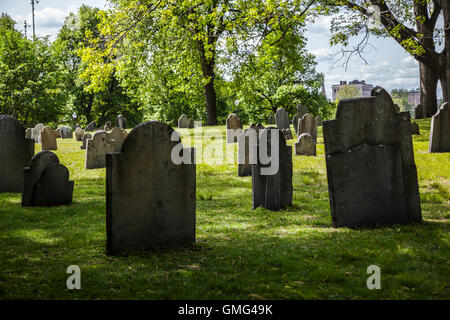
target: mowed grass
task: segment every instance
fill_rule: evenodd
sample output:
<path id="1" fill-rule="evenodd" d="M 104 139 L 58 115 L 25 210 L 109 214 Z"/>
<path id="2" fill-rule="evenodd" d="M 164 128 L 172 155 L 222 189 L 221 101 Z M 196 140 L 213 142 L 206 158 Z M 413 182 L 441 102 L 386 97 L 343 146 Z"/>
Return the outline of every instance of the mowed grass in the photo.
<path id="1" fill-rule="evenodd" d="M 360 230 L 332 228 L 329 204 L 322 132 L 319 127 L 318 157 L 293 156 L 293 183 L 294 189 L 293 206 L 278 212 L 251 208 L 251 177 L 237 177 L 237 164 L 214 165 L 206 163 L 197 165 L 197 242 L 193 247 L 171 248 L 134 253 L 128 256 L 109 257 L 105 254 L 106 242 L 105 211 L 105 169 L 84 170 L 85 151 L 79 149 L 80 141 L 59 139 L 56 153 L 69 170 L 71 179 L 75 180 L 73 203 L 65 206 L 46 208 L 22 208 L 20 194 L 0 194 L 0 298 L 7 299 L 450 299 L 450 209 L 450 154 L 427 154 L 430 119 L 419 120 L 421 136 L 413 136 L 415 156 L 419 180 L 424 222 L 420 224 Z M 78 265 L 81 269 L 81 290 L 69 290 L 66 286 L 68 265 Z M 381 290 L 369 290 L 366 285 L 369 265 L 378 265 L 381 269 Z M 203 143 L 211 151 L 215 145 L 220 149 L 225 129 L 221 125 L 215 141 Z M 206 155 L 205 160 L 212 163 L 212 156 Z M 238 146 L 234 145 L 227 145 L 235 152 Z M 184 139 L 185 144 L 189 144 L 190 137 Z M 40 151 L 40 145 L 36 145 L 36 152 Z M 193 130 L 179 130 L 185 133 Z"/>

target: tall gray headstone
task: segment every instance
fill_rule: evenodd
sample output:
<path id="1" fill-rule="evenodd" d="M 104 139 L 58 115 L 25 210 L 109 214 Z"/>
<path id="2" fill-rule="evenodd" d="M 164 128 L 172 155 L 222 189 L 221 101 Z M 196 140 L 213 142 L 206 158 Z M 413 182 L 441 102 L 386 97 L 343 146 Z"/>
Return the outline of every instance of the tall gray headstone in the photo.
<path id="1" fill-rule="evenodd" d="M 82 141 L 82 139 L 84 135 L 84 131 L 81 127 L 77 127 L 75 130 L 75 135 L 76 141 Z"/>
<path id="2" fill-rule="evenodd" d="M 317 140 L 317 125 L 315 120 L 313 116 L 312 115 L 307 113 L 299 120 L 298 125 L 298 136 L 299 136 L 304 133 L 309 133 L 316 142 Z"/>
<path id="3" fill-rule="evenodd" d="M 432 116 L 431 123 L 430 135 L 429 140 L 429 153 L 440 152 L 450 152 L 450 103 L 446 102 L 439 108 L 436 114 Z"/>
<path id="4" fill-rule="evenodd" d="M 292 164 L 292 147 L 286 145 L 286 141 L 279 129 L 273 128 L 268 128 L 260 130 L 258 142 L 258 152 L 257 163 L 252 165 L 252 200 L 253 210 L 261 206 L 270 210 L 276 211 L 292 204 L 293 187 L 292 184 L 292 175 L 293 171 Z M 275 164 L 271 161 L 270 163 L 264 163 L 259 151 L 265 143 L 267 152 L 262 152 L 270 157 L 273 155 L 278 161 L 278 170 L 272 174 L 267 174 L 263 171 Z M 277 139 L 271 144 L 273 135 Z M 276 157 L 276 150 L 278 150 L 278 157 Z"/>
<path id="5" fill-rule="evenodd" d="M 9 192 L 22 192 L 23 174 L 23 169 L 28 163 L 34 154 L 34 140 L 25 138 L 25 129 L 21 122 L 10 116 L 4 115 L 0 115 L 0 193 Z"/>
<path id="6" fill-rule="evenodd" d="M 107 237 L 107 254 L 113 255 L 123 251 L 143 250 L 166 245 L 189 245 L 195 242 L 196 173 L 195 164 L 184 163 L 174 164 L 171 155 L 175 147 L 182 143 L 179 137 L 172 142 L 172 134 L 174 130 L 166 124 L 154 121 L 149 121 L 136 126 L 128 135 L 123 144 L 121 153 L 107 154 L 106 187 L 106 215 Z M 192 161 L 195 153 L 194 148 L 185 148 L 181 145 L 180 152 Z"/>
<path id="7" fill-rule="evenodd" d="M 289 116 L 287 112 L 284 108 L 279 108 L 276 113 L 275 116 L 276 124 L 278 129 L 286 129 L 290 128 L 290 121 Z"/>
<path id="8" fill-rule="evenodd" d="M 91 169 L 102 168 L 106 167 L 106 153 L 113 153 L 115 149 L 115 141 L 110 139 L 107 132 L 103 130 L 99 130 L 94 133 L 91 139 L 87 139 L 85 169 Z"/>
<path id="9" fill-rule="evenodd" d="M 416 165 L 415 167 L 409 112 L 396 113 L 391 96 L 383 88 L 377 87 L 372 90 L 371 97 L 358 98 L 340 101 L 336 113 L 336 119 L 323 122 L 324 141 L 332 221 L 334 227 L 355 227 L 411 223 L 422 221 Z"/>
<path id="10" fill-rule="evenodd" d="M 119 114 L 116 119 L 116 127 L 117 127 L 121 129 L 127 129 L 127 119 L 121 114 Z"/>
<path id="11" fill-rule="evenodd" d="M 66 204 L 72 202 L 72 197 L 74 182 L 68 180 L 69 176 L 69 172 L 65 166 L 59 163 L 58 157 L 53 153 L 49 151 L 41 151 L 32 158 L 28 167 L 24 167 L 24 174 L 22 200 L 22 206 L 49 206 Z"/>

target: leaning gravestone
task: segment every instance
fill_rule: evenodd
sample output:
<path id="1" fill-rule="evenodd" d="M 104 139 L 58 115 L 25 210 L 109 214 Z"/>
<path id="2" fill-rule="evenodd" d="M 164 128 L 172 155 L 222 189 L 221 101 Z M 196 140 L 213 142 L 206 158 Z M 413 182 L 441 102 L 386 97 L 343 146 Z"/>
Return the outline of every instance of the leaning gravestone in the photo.
<path id="1" fill-rule="evenodd" d="M 178 136 L 176 141 L 172 141 L 174 130 L 168 125 L 155 121 L 150 121 L 141 124 L 134 128 L 128 135 L 123 144 L 121 153 L 107 154 L 106 187 L 106 200 L 107 254 L 113 255 L 123 251 L 143 250 L 168 245 L 189 245 L 195 242 L 196 174 L 196 168 L 193 162 L 194 148 L 182 148 L 181 141 Z M 171 154 L 176 146 L 180 146 L 179 152 L 192 163 L 175 164 Z"/>
<path id="2" fill-rule="evenodd" d="M 22 192 L 23 174 L 23 169 L 28 163 L 34 153 L 34 140 L 25 138 L 25 129 L 20 121 L 10 116 L 4 115 L 0 115 L 0 193 L 7 192 Z"/>
<path id="3" fill-rule="evenodd" d="M 67 126 L 62 126 L 60 129 L 60 134 L 62 139 L 72 139 L 73 137 L 73 132 L 71 128 Z"/>
<path id="4" fill-rule="evenodd" d="M 411 223 L 422 221 L 416 165 L 415 167 L 409 112 L 396 113 L 391 96 L 383 88 L 377 87 L 372 90 L 371 97 L 341 100 L 338 105 L 335 120 L 323 122 L 324 141 L 332 221 L 334 227 L 354 227 Z"/>
<path id="5" fill-rule="evenodd" d="M 296 155 L 315 156 L 316 156 L 316 143 L 312 136 L 308 133 L 302 133 L 298 138 L 296 143 L 294 144 L 295 150 Z"/>
<path id="6" fill-rule="evenodd" d="M 419 126 L 416 122 L 411 122 L 411 134 L 414 135 L 420 135 L 420 131 Z"/>
<path id="7" fill-rule="evenodd" d="M 242 132 L 242 124 L 239 118 L 236 114 L 232 113 L 227 117 L 226 122 L 226 139 L 227 143 L 232 143 L 237 142 L 238 138 L 238 137 Z"/>
<path id="8" fill-rule="evenodd" d="M 57 150 L 57 139 L 56 139 L 58 134 L 56 130 L 52 130 L 52 128 L 48 126 L 47 125 L 41 133 L 40 137 L 42 150 Z"/>
<path id="9" fill-rule="evenodd" d="M 183 114 L 183 116 L 182 114 L 178 120 L 178 128 L 189 128 L 189 120 L 187 116 L 188 115 Z"/>
<path id="10" fill-rule="evenodd" d="M 276 113 L 275 116 L 276 124 L 278 129 L 286 129 L 290 128 L 290 123 L 289 116 L 287 112 L 284 108 L 279 108 Z"/>
<path id="11" fill-rule="evenodd" d="M 40 135 L 45 126 L 41 123 L 39 123 L 32 129 L 31 138 L 34 139 L 35 143 L 39 143 L 40 141 Z"/>
<path id="12" fill-rule="evenodd" d="M 117 127 L 115 129 L 114 127 L 110 133 L 108 133 L 108 135 L 109 139 L 114 140 L 114 152 L 120 152 L 122 147 L 123 142 L 126 137 L 128 134 L 126 131 Z"/>
<path id="13" fill-rule="evenodd" d="M 265 128 L 260 124 L 252 124 L 250 128 L 245 130 L 238 138 L 238 176 L 242 177 L 245 176 L 251 176 L 252 168 L 252 164 L 256 163 L 258 139 L 259 131 Z"/>
<path id="14" fill-rule="evenodd" d="M 85 133 L 82 138 L 82 146 L 80 146 L 81 151 L 82 150 L 85 150 L 87 145 L 87 140 L 92 139 L 92 135 L 88 133 Z"/>
<path id="15" fill-rule="evenodd" d="M 308 109 L 308 107 L 300 104 L 298 104 L 297 107 L 297 115 L 299 116 L 299 120 L 300 119 L 306 114 L 309 112 Z"/>
<path id="16" fill-rule="evenodd" d="M 266 123 L 271 124 L 276 124 L 275 117 L 273 114 L 268 117 L 268 122 Z"/>
<path id="17" fill-rule="evenodd" d="M 117 127 L 121 129 L 127 129 L 127 119 L 121 114 L 119 114 L 116 119 L 116 127 Z"/>
<path id="18" fill-rule="evenodd" d="M 93 121 L 87 125 L 84 130 L 86 132 L 91 132 L 95 130 L 96 130 L 96 125 L 95 121 Z"/>
<path id="19" fill-rule="evenodd" d="M 84 131 L 81 127 L 77 127 L 75 130 L 75 135 L 76 141 L 82 141 L 83 135 L 84 135 Z"/>
<path id="20" fill-rule="evenodd" d="M 69 176 L 69 172 L 65 166 L 59 163 L 58 157 L 53 153 L 49 151 L 41 151 L 32 158 L 28 167 L 24 167 L 24 174 L 22 200 L 22 206 L 50 206 L 66 204 L 72 202 L 72 198 L 74 182 L 68 180 Z"/>
<path id="21" fill-rule="evenodd" d="M 309 133 L 316 142 L 317 140 L 317 124 L 313 116 L 312 115 L 307 113 L 299 120 L 298 125 L 298 136 L 299 136 L 304 133 Z"/>
<path id="22" fill-rule="evenodd" d="M 450 152 L 450 103 L 446 102 L 439 108 L 436 114 L 432 116 L 431 123 L 430 135 L 429 140 L 429 153 L 440 152 Z"/>
<path id="23" fill-rule="evenodd" d="M 91 139 L 87 139 L 85 169 L 91 169 L 102 168 L 106 167 L 106 154 L 114 152 L 115 145 L 115 141 L 110 139 L 107 132 L 103 130 L 99 130 L 94 133 Z"/>
<path id="24" fill-rule="evenodd" d="M 293 117 L 292 124 L 296 133 L 297 136 L 298 134 L 298 127 L 297 123 L 298 125 L 299 115 L 297 114 Z"/>
<path id="25" fill-rule="evenodd" d="M 424 118 L 424 112 L 423 108 L 421 104 L 420 104 L 415 107 L 415 119 L 420 119 Z"/>
<path id="26" fill-rule="evenodd" d="M 103 129 L 106 131 L 108 131 L 112 130 L 113 127 L 111 122 L 109 121 L 108 120 L 105 124 Z"/>
<path id="27" fill-rule="evenodd" d="M 270 210 L 276 211 L 292 204 L 293 187 L 292 184 L 292 146 L 287 146 L 283 134 L 277 128 L 268 128 L 260 131 L 258 142 L 258 152 L 257 163 L 252 165 L 252 198 L 253 210 L 260 206 Z M 266 154 L 271 159 L 270 163 L 263 163 L 260 153 Z M 272 136 L 276 139 L 272 145 Z M 276 151 L 278 148 L 278 157 L 276 157 Z M 277 158 L 272 160 L 272 155 Z"/>

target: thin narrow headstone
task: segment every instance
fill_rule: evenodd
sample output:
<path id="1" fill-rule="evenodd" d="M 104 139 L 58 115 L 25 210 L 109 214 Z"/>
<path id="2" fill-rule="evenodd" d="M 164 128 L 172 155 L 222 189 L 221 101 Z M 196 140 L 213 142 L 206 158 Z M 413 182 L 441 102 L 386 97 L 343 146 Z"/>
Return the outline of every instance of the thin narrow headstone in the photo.
<path id="1" fill-rule="evenodd" d="M 432 117 L 431 122 L 431 126 L 429 140 L 429 153 L 440 152 L 450 152 L 450 103 L 446 102 L 439 108 L 436 114 Z"/>

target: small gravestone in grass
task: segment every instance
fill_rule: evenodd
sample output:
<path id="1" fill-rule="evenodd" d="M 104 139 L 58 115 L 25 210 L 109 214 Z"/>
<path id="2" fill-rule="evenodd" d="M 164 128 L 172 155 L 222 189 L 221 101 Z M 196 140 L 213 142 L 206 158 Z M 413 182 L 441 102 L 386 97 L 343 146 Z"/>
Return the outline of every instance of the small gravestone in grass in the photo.
<path id="1" fill-rule="evenodd" d="M 106 154 L 114 152 L 115 146 L 115 141 L 109 138 L 107 132 L 103 130 L 99 130 L 94 133 L 91 139 L 87 139 L 85 168 L 88 169 L 104 168 L 106 165 Z"/>
<path id="2" fill-rule="evenodd" d="M 59 134 L 59 132 L 55 130 L 48 126 L 46 126 L 43 131 L 42 131 L 40 136 L 41 144 L 41 149 L 44 150 L 57 150 L 57 137 Z"/>
<path id="3" fill-rule="evenodd" d="M 292 204 L 293 187 L 292 184 L 292 147 L 286 145 L 286 141 L 280 130 L 275 128 L 269 128 L 260 130 L 258 141 L 258 150 L 257 163 L 252 165 L 252 203 L 253 209 L 260 207 L 275 211 L 279 210 Z"/>
<path id="4" fill-rule="evenodd" d="M 227 143 L 233 143 L 237 142 L 238 138 L 238 137 L 242 132 L 242 124 L 239 118 L 236 114 L 232 113 L 227 117 L 226 122 L 226 139 Z"/>
<path id="5" fill-rule="evenodd" d="M 415 107 L 415 119 L 420 119 L 424 118 L 424 110 L 422 105 L 420 104 Z"/>
<path id="6" fill-rule="evenodd" d="M 416 122 L 411 122 L 411 134 L 414 135 L 420 135 L 420 131 L 419 126 Z"/>
<path id="7" fill-rule="evenodd" d="M 295 150 L 296 155 L 315 156 L 316 156 L 316 143 L 312 136 L 308 133 L 302 133 L 298 138 L 296 143 L 294 144 Z"/>
<path id="8" fill-rule="evenodd" d="M 317 126 L 322 126 L 322 120 L 320 116 L 321 115 L 317 115 L 315 118 L 315 119 Z"/>
<path id="9" fill-rule="evenodd" d="M 23 169 L 28 163 L 34 154 L 34 140 L 25 138 L 25 129 L 21 122 L 10 116 L 4 115 L 0 115 L 0 192 L 22 192 L 23 173 Z"/>
<path id="10" fill-rule="evenodd" d="M 276 124 L 278 129 L 282 130 L 283 129 L 287 129 L 290 127 L 290 123 L 289 116 L 287 112 L 284 108 L 279 108 L 276 113 L 275 116 Z"/>
<path id="11" fill-rule="evenodd" d="M 397 113 L 394 107 L 392 99 L 384 89 L 377 87 L 372 90 L 371 97 L 359 98 L 340 101 L 336 113 L 336 119 L 323 122 L 324 141 L 332 221 L 334 227 L 356 227 L 397 224 L 404 224 L 422 221 L 417 174 L 414 158 L 411 131 L 410 116 L 408 112 Z"/>
<path id="12" fill-rule="evenodd" d="M 299 136 L 304 133 L 309 133 L 316 143 L 317 140 L 317 124 L 313 116 L 312 115 L 307 113 L 299 120 L 298 125 L 298 136 Z"/>
<path id="13" fill-rule="evenodd" d="M 436 114 L 432 116 L 431 123 L 430 135 L 429 140 L 429 153 L 438 152 L 450 152 L 450 103 L 446 102 L 439 108 Z"/>
<path id="14" fill-rule="evenodd" d="M 84 130 L 86 132 L 91 132 L 96 130 L 97 126 L 96 127 L 96 123 L 97 122 L 93 121 L 87 125 Z"/>
<path id="15" fill-rule="evenodd" d="M 34 139 L 35 143 L 39 143 L 40 141 L 40 135 L 45 126 L 41 123 L 38 123 L 33 129 L 32 127 L 31 138 Z"/>
<path id="16" fill-rule="evenodd" d="M 82 146 L 81 144 L 80 149 L 85 150 L 87 145 L 87 141 L 90 139 L 92 139 L 92 135 L 89 133 L 85 133 L 82 138 Z"/>
<path id="17" fill-rule="evenodd" d="M 72 202 L 72 198 L 74 182 L 69 180 L 69 174 L 68 170 L 64 165 L 60 164 L 57 156 L 53 153 L 49 151 L 41 151 L 34 156 L 31 160 L 29 166 L 24 168 L 23 190 L 22 197 L 22 206 L 51 206 L 67 204 Z"/>
<path id="18" fill-rule="evenodd" d="M 128 135 L 122 146 L 121 153 L 107 154 L 106 187 L 106 202 L 107 254 L 112 255 L 125 251 L 143 250 L 168 245 L 189 245 L 195 242 L 196 173 L 195 164 L 193 164 L 194 148 L 183 148 L 179 137 L 169 125 L 155 121 L 149 121 L 136 126 Z M 188 158 L 191 162 L 187 163 L 175 161 L 172 157 L 173 150 L 178 150 L 182 158 Z"/>
<path id="19" fill-rule="evenodd" d="M 108 133 L 108 137 L 112 140 L 114 140 L 114 152 L 120 152 L 124 139 L 127 137 L 128 133 L 124 130 L 117 127 L 115 129 L 114 127 L 110 133 Z"/>
<path id="20" fill-rule="evenodd" d="M 127 129 L 127 120 L 124 115 L 120 114 L 119 114 L 116 119 L 116 127 L 117 127 L 124 130 L 125 129 Z"/>
<path id="21" fill-rule="evenodd" d="M 300 119 L 306 114 L 309 112 L 308 107 L 301 104 L 298 104 L 297 107 L 297 114 L 299 119 Z"/>
<path id="22" fill-rule="evenodd" d="M 268 117 L 268 122 L 266 123 L 271 124 L 276 124 L 275 117 L 273 114 Z"/>
<path id="23" fill-rule="evenodd" d="M 73 132 L 71 128 L 67 126 L 62 126 L 60 129 L 60 135 L 62 139 L 72 139 L 73 137 Z"/>
<path id="24" fill-rule="evenodd" d="M 189 128 L 190 125 L 189 120 L 187 116 L 188 115 L 183 114 L 183 116 L 182 114 L 178 120 L 178 128 Z"/>
<path id="25" fill-rule="evenodd" d="M 82 139 L 84 135 L 84 131 L 81 127 L 77 127 L 75 130 L 74 134 L 75 134 L 76 141 L 82 141 Z"/>

